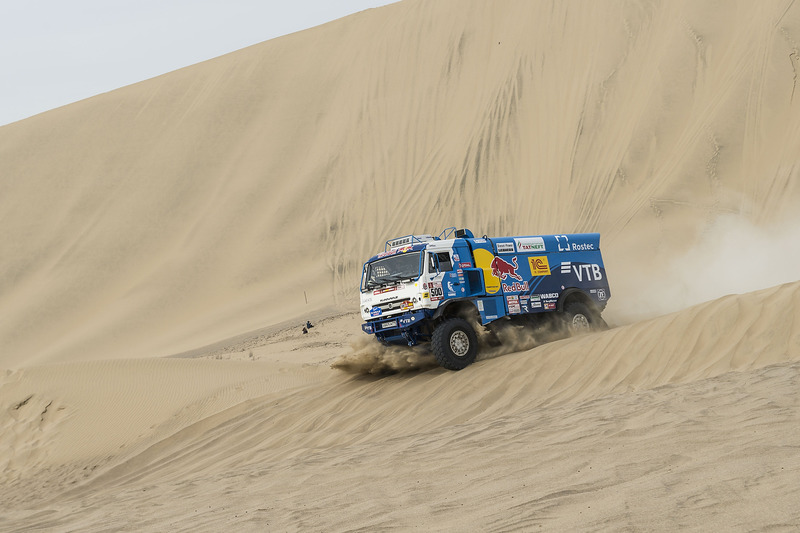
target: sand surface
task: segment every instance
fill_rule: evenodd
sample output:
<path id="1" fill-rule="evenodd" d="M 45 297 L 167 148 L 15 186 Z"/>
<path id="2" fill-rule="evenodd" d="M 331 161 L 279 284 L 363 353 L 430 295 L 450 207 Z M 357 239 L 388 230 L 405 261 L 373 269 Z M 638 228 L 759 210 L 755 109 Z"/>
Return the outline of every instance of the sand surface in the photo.
<path id="1" fill-rule="evenodd" d="M 686 2 L 407 0 L 278 39 L 1 127 L 0 140 L 0 531 L 326 531 L 404 529 L 440 530 L 795 531 L 800 527 L 800 116 L 800 6 L 791 1 Z M 548 343 L 533 338 L 493 351 L 460 373 L 438 369 L 425 349 L 381 348 L 360 332 L 357 285 L 362 262 L 391 237 L 412 232 L 436 233 L 447 226 L 469 227 L 477 234 L 502 235 L 599 231 L 613 297 L 605 314 L 610 330 Z M 309 318 L 316 325 L 305 335 L 299 327 Z"/>

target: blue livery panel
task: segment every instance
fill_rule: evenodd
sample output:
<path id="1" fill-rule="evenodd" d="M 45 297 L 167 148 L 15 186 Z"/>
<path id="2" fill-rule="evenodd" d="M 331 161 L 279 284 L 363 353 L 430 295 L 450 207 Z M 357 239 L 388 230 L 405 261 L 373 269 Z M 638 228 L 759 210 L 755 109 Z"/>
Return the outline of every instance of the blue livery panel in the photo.
<path id="1" fill-rule="evenodd" d="M 473 249 L 477 266 L 483 269 L 486 294 L 502 295 L 506 315 L 544 312 L 557 310 L 561 295 L 570 290 L 580 290 L 590 297 L 599 309 L 603 309 L 610 295 L 605 269 L 599 247 L 599 233 L 556 235 L 477 239 Z M 484 318 L 482 313 L 483 324 L 493 319 Z"/>

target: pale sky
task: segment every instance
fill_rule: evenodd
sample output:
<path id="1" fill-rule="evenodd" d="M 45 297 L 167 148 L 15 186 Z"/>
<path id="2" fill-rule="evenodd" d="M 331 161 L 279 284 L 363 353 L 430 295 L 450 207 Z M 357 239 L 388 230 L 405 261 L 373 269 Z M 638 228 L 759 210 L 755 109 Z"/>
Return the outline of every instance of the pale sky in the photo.
<path id="1" fill-rule="evenodd" d="M 325 23 L 370 8 L 389 4 L 398 0 L 43 0 L 0 0 L 0 126 L 76 101 L 134 83 L 254 44 Z"/>

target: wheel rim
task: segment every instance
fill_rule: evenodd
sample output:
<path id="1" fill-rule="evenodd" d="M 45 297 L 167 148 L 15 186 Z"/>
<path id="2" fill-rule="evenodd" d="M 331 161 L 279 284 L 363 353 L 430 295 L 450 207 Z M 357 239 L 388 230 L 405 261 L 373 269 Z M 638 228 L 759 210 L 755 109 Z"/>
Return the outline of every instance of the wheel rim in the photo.
<path id="1" fill-rule="evenodd" d="M 464 357 L 469 350 L 470 344 L 467 334 L 463 331 L 458 330 L 452 333 L 450 337 L 450 347 L 453 353 L 457 357 Z"/>
<path id="2" fill-rule="evenodd" d="M 586 316 L 582 314 L 577 314 L 573 316 L 571 324 L 574 329 L 580 331 L 586 331 L 590 329 L 590 324 Z"/>

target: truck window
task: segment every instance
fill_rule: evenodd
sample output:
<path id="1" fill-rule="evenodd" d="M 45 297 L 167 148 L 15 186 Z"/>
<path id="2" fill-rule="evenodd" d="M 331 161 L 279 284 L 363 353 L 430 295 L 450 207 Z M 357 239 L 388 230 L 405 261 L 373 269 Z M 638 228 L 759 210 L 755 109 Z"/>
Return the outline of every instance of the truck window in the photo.
<path id="1" fill-rule="evenodd" d="M 452 263 L 451 264 L 450 254 L 447 252 L 441 252 L 436 254 L 438 260 L 439 268 L 439 272 L 448 272 L 453 270 Z"/>
<path id="2" fill-rule="evenodd" d="M 440 252 L 436 253 L 427 253 L 428 268 L 428 272 L 432 274 L 439 272 L 449 272 L 453 270 L 453 267 L 449 252 Z"/>
<path id="3" fill-rule="evenodd" d="M 403 253 L 379 259 L 366 265 L 363 280 L 363 286 L 362 290 L 371 290 L 378 287 L 397 284 L 399 282 L 405 280 L 414 280 L 420 277 L 421 256 L 421 252 L 412 252 L 408 253 Z"/>

